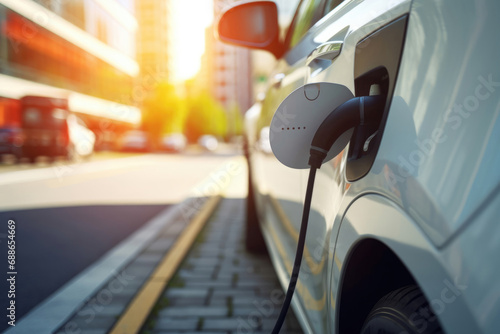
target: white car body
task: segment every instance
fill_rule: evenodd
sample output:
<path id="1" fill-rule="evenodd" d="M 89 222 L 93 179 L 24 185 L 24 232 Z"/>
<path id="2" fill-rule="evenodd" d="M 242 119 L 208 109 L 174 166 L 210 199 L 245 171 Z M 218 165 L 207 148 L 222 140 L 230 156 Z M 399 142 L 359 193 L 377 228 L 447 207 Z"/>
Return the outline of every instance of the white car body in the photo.
<path id="1" fill-rule="evenodd" d="M 174 133 L 166 135 L 162 139 L 162 148 L 170 152 L 182 152 L 186 149 L 187 145 L 187 139 L 185 135 L 181 133 Z"/>
<path id="2" fill-rule="evenodd" d="M 402 54 L 385 125 L 376 156 L 367 174 L 350 182 L 346 176 L 348 146 L 338 157 L 323 165 L 316 176 L 309 226 L 301 272 L 292 305 L 305 333 L 347 333 L 348 322 L 364 321 L 356 313 L 356 305 L 375 302 L 368 292 L 380 297 L 382 287 L 387 290 L 390 280 L 407 270 L 433 307 L 443 330 L 447 333 L 498 333 L 500 329 L 500 268 L 497 257 L 500 253 L 500 155 L 500 123 L 497 119 L 500 113 L 500 44 L 496 35 L 500 28 L 500 2 L 491 0 L 464 1 L 448 0 L 346 0 L 313 25 L 294 48 L 287 51 L 279 61 L 272 76 L 280 82 L 272 82 L 264 100 L 257 103 L 246 113 L 245 126 L 252 186 L 262 231 L 273 263 L 283 287 L 287 287 L 296 248 L 308 171 L 285 167 L 262 145 L 262 129 L 267 126 L 278 105 L 292 91 L 306 83 L 329 82 L 345 85 L 355 94 L 356 47 L 379 30 L 406 16 L 407 21 Z M 343 41 L 341 54 L 328 65 L 307 66 L 308 55 L 324 42 Z M 382 263 L 387 255 L 400 261 L 397 265 Z"/>
<path id="3" fill-rule="evenodd" d="M 73 145 L 76 155 L 80 157 L 90 157 L 94 153 L 94 149 L 96 140 L 95 134 L 87 127 L 83 121 L 76 116 L 72 114 L 70 114 L 67 121 L 70 140 Z"/>
<path id="4" fill-rule="evenodd" d="M 219 144 L 218 140 L 215 136 L 211 135 L 203 135 L 198 139 L 198 143 L 204 150 L 209 151 L 214 151 L 218 148 Z"/>
<path id="5" fill-rule="evenodd" d="M 135 151 L 146 152 L 151 149 L 150 140 L 148 135 L 145 131 L 137 130 L 131 130 L 124 133 L 119 140 L 118 144 L 118 148 L 123 151 Z"/>

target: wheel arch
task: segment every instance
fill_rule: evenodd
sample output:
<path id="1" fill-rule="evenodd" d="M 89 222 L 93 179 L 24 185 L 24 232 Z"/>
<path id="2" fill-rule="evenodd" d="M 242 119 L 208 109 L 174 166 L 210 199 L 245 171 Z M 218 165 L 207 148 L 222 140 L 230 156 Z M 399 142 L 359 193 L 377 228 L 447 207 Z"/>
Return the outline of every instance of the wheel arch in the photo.
<path id="1" fill-rule="evenodd" d="M 340 293 L 339 297 L 341 302 L 338 314 L 338 325 L 339 333 L 356 333 L 360 332 L 364 320 L 378 300 L 391 291 L 400 287 L 411 284 L 415 284 L 415 280 L 404 264 L 388 246 L 374 238 L 365 238 L 356 243 L 345 262 L 345 268 L 343 272 Z M 388 271 L 392 274 L 387 275 Z"/>
<path id="2" fill-rule="evenodd" d="M 359 332 L 365 317 L 378 300 L 388 292 L 408 284 L 416 284 L 422 290 L 428 301 L 440 301 L 444 290 L 454 281 L 447 271 L 439 251 L 404 211 L 390 200 L 382 196 L 374 194 L 368 194 L 358 198 L 349 206 L 342 220 L 336 240 L 334 257 L 336 265 L 332 266 L 331 285 L 333 300 L 331 301 L 335 316 L 330 326 L 338 333 Z M 471 315 L 463 298 L 457 298 L 454 302 L 446 305 L 447 311 L 437 315 L 443 329 L 447 330 L 461 326 L 470 327 Z M 461 319 L 457 321 L 456 314 L 461 314 Z"/>

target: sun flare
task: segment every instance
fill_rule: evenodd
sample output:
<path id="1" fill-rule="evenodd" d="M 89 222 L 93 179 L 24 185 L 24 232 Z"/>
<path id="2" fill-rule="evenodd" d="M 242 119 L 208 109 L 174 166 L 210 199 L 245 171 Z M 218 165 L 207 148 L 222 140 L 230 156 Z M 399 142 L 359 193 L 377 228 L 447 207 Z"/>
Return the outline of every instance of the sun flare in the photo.
<path id="1" fill-rule="evenodd" d="M 182 0 L 171 0 L 171 14 L 170 36 L 173 47 L 171 56 L 172 72 L 172 79 L 176 82 L 182 81 L 192 77 L 200 70 L 200 60 L 205 48 L 205 29 L 213 22 L 213 6 L 212 1 L 204 0 L 192 0 L 188 1 Z"/>

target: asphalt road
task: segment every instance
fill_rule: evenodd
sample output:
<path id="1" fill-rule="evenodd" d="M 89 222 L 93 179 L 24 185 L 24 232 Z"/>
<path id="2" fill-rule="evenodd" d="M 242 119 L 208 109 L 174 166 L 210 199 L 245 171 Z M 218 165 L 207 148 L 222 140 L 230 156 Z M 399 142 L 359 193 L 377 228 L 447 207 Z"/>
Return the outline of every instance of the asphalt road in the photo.
<path id="1" fill-rule="evenodd" d="M 1 309 L 6 309 L 8 301 L 5 297 L 9 289 L 7 282 L 7 227 L 9 219 L 16 221 L 16 315 L 18 319 L 107 252 L 167 206 L 181 201 L 192 193 L 196 186 L 235 152 L 220 154 L 163 155 L 158 154 L 138 155 L 69 164 L 41 165 L 30 168 L 10 166 L 0 169 L 0 257 L 4 263 L 0 281 Z M 6 328 L 6 321 L 1 321 L 0 331 Z"/>
<path id="2" fill-rule="evenodd" d="M 19 319 L 35 306 L 56 291 L 68 281 L 92 263 L 148 220 L 165 208 L 165 205 L 142 205 L 114 206 L 105 205 L 101 206 L 88 206 L 53 208 L 0 212 L 0 219 L 2 223 L 1 234 L 0 254 L 5 254 L 5 264 L 7 260 L 7 229 L 6 222 L 10 219 L 16 222 L 16 262 L 15 269 L 17 273 L 16 280 L 16 315 Z M 3 297 L 9 289 L 6 279 L 2 279 L 0 289 Z M 2 298 L 0 309 L 4 310 L 8 307 L 6 298 Z M 4 320 L 0 326 L 0 330 L 5 329 L 7 324 Z"/>

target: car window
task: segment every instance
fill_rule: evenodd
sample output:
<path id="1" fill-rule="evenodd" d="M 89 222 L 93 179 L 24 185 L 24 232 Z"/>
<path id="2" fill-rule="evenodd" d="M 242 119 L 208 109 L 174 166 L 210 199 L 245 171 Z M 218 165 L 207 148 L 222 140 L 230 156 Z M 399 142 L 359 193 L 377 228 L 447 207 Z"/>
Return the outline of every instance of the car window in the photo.
<path id="1" fill-rule="evenodd" d="M 341 3 L 345 0 L 327 0 L 324 13 L 325 15 L 331 11 L 335 8 Z"/>
<path id="2" fill-rule="evenodd" d="M 295 46 L 299 42 L 309 29 L 320 17 L 317 12 L 317 10 L 322 1 L 320 0 L 302 0 L 299 6 L 295 17 L 288 33 L 286 44 L 291 48 Z"/>

